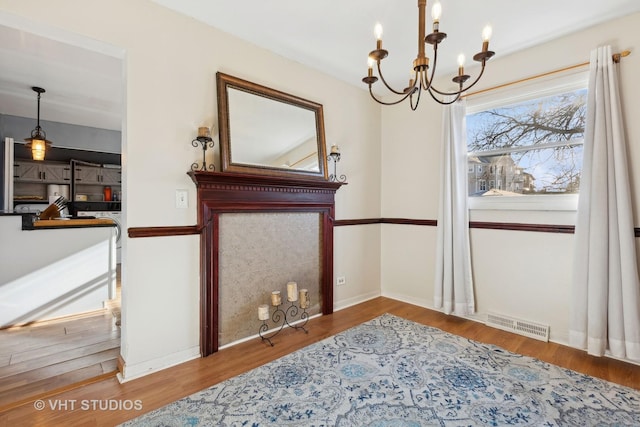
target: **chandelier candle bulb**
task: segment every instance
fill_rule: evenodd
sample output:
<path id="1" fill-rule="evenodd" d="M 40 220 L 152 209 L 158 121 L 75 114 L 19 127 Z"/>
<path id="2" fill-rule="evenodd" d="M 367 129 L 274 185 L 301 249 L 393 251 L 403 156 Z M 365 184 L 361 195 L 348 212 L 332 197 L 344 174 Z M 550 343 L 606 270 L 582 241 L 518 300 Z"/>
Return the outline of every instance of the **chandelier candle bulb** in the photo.
<path id="1" fill-rule="evenodd" d="M 273 291 L 271 295 L 271 304 L 274 306 L 278 306 L 282 303 L 281 298 L 280 291 Z"/>
<path id="2" fill-rule="evenodd" d="M 270 316 L 269 315 L 269 307 L 267 304 L 263 304 L 258 306 L 258 319 L 262 321 L 268 320 Z"/>
<path id="3" fill-rule="evenodd" d="M 487 25 L 488 26 L 485 26 L 482 32 L 483 45 L 482 46 L 482 52 L 486 52 L 488 51 L 489 41 L 491 37 L 492 33 L 492 29 L 491 26 Z"/>
<path id="4" fill-rule="evenodd" d="M 492 28 L 490 25 L 486 25 L 483 29 L 482 36 L 483 42 L 488 42 L 490 39 L 492 35 Z"/>
<path id="5" fill-rule="evenodd" d="M 295 282 L 288 282 L 287 285 L 287 295 L 288 301 L 293 302 L 298 300 L 298 296 L 297 283 Z"/>
<path id="6" fill-rule="evenodd" d="M 373 68 L 374 60 L 370 57 L 367 58 L 368 73 L 368 77 L 371 78 L 373 75 Z"/>
<path id="7" fill-rule="evenodd" d="M 435 2 L 432 8 L 433 29 L 434 33 L 439 31 L 439 22 L 441 15 L 442 10 L 440 2 Z"/>
<path id="8" fill-rule="evenodd" d="M 374 33 L 377 41 L 376 42 L 376 49 L 380 50 L 381 48 L 382 50 L 382 39 L 383 29 L 381 24 L 377 22 L 374 28 Z"/>
<path id="9" fill-rule="evenodd" d="M 465 58 L 464 54 L 460 54 L 458 57 L 458 74 L 459 76 L 463 76 L 464 74 L 464 68 Z"/>

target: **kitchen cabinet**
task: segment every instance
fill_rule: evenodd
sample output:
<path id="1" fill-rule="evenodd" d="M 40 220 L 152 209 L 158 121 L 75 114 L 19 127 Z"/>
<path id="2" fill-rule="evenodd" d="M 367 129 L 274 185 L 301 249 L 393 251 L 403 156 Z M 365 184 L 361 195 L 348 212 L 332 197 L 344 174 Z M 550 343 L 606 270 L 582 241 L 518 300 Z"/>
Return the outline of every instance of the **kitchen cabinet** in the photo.
<path id="1" fill-rule="evenodd" d="M 119 196 L 121 192 L 121 168 L 115 165 L 101 166 L 85 162 L 77 161 L 73 163 L 74 178 L 72 190 L 72 197 L 75 211 L 84 210 L 96 211 L 97 210 L 120 210 L 120 204 Z M 95 202 L 109 202 L 109 206 L 102 205 L 98 206 Z"/>
<path id="2" fill-rule="evenodd" d="M 101 167 L 87 166 L 75 166 L 75 183 L 80 184 L 114 185 L 120 185 L 121 181 L 121 173 L 120 169 L 105 168 Z"/>
<path id="3" fill-rule="evenodd" d="M 111 168 L 102 168 L 102 182 L 104 185 L 121 186 L 121 169 Z"/>
<path id="4" fill-rule="evenodd" d="M 71 166 L 67 163 L 45 162 L 39 162 L 24 160 L 16 160 L 14 163 L 14 182 L 50 183 L 53 184 L 69 184 L 71 180 Z"/>
<path id="5" fill-rule="evenodd" d="M 40 162 L 23 159 L 14 159 L 14 165 L 13 188 L 14 205 L 24 203 L 29 203 L 33 202 L 44 203 L 48 201 L 48 187 L 52 185 L 59 185 L 68 186 L 71 182 L 71 166 L 69 163 L 57 162 Z"/>

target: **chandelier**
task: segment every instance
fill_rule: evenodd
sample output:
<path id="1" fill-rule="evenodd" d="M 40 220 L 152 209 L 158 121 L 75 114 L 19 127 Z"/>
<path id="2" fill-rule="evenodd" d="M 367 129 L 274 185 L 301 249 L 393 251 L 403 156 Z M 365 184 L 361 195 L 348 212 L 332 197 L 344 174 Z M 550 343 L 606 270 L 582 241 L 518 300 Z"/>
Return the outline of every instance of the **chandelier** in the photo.
<path id="1" fill-rule="evenodd" d="M 433 32 L 425 36 L 425 12 L 427 4 L 427 0 L 418 0 L 419 17 L 418 30 L 418 54 L 413 63 L 412 71 L 408 86 L 401 91 L 393 89 L 387 82 L 383 76 L 381 68 L 381 61 L 388 56 L 388 51 L 382 48 L 382 24 L 376 24 L 374 32 L 377 38 L 376 49 L 369 53 L 368 62 L 368 75 L 361 80 L 368 85 L 371 97 L 377 102 L 384 105 L 395 105 L 409 98 L 411 109 L 415 110 L 418 105 L 422 91 L 427 91 L 435 101 L 443 105 L 452 104 L 460 98 L 461 94 L 475 85 L 483 75 L 486 62 L 496 53 L 488 50 L 491 33 L 491 26 L 486 26 L 482 33 L 483 42 L 481 51 L 473 56 L 474 61 L 481 62 L 481 69 L 476 79 L 465 87 L 464 85 L 471 77 L 464 72 L 464 55 L 460 54 L 458 58 L 458 74 L 451 80 L 458 85 L 458 90 L 452 91 L 442 91 L 433 86 L 433 81 L 435 74 L 437 62 L 438 45 L 446 38 L 448 34 L 439 31 L 439 22 L 441 14 L 441 5 L 437 0 L 432 9 Z M 381 80 L 387 89 L 400 98 L 390 102 L 383 101 L 375 96 L 372 90 L 372 86 L 378 79 L 373 73 L 373 64 L 377 64 L 377 70 Z M 433 51 L 433 62 L 429 71 L 429 59 L 425 54 L 425 43 L 431 44 Z M 455 97 L 447 100 L 438 97 Z"/>

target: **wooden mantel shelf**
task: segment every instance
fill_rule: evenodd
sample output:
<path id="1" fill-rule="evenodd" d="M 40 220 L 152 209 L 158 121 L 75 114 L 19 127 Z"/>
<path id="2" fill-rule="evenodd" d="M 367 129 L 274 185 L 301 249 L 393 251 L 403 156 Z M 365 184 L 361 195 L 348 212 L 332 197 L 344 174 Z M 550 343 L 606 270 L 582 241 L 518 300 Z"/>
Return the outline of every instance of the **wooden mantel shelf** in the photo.
<path id="1" fill-rule="evenodd" d="M 282 176 L 274 176 L 216 172 L 193 171 L 188 173 L 197 186 L 198 226 L 201 231 L 201 308 L 200 343 L 202 357 L 218 351 L 218 312 L 219 280 L 218 262 L 219 242 L 219 218 L 221 214 L 232 212 L 318 212 L 321 216 L 321 274 L 322 310 L 323 314 L 333 313 L 333 233 L 335 205 L 335 193 L 345 183 L 326 181 L 328 180 Z"/>
<path id="2" fill-rule="evenodd" d="M 342 185 L 346 185 L 346 183 L 334 182 L 321 179 L 315 179 L 294 177 L 255 175 L 248 174 L 216 172 L 193 171 L 188 173 L 194 182 L 199 187 L 210 187 L 231 189 L 235 185 L 238 189 L 249 190 L 255 187 L 255 191 L 265 191 L 266 188 L 279 189 L 285 190 L 289 192 L 302 192 L 312 190 L 323 190 L 335 193 Z"/>

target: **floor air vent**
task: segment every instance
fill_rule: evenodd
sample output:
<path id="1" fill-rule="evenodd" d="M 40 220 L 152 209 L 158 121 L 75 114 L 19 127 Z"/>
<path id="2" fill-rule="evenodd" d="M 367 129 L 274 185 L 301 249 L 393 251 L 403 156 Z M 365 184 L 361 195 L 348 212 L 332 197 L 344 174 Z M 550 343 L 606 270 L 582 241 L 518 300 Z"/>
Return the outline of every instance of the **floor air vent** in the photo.
<path id="1" fill-rule="evenodd" d="M 543 341 L 548 342 L 549 338 L 549 326 L 527 321 L 517 319 L 506 316 L 488 312 L 486 325 L 525 336 Z"/>

